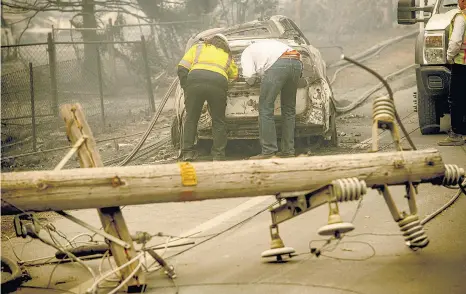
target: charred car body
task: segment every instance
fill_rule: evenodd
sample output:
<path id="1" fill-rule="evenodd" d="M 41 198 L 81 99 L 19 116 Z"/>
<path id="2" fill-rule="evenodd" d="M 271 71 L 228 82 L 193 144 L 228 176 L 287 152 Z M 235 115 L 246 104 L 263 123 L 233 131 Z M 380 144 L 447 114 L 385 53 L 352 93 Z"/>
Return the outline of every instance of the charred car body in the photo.
<path id="1" fill-rule="evenodd" d="M 232 27 L 211 29 L 203 32 L 190 39 L 186 47 L 186 51 L 194 44 L 200 40 L 218 33 L 222 33 L 228 38 L 233 57 L 239 68 L 239 72 L 241 77 L 241 53 L 250 43 L 263 39 L 277 39 L 300 52 L 304 66 L 303 76 L 300 80 L 297 94 L 296 113 L 296 122 L 295 137 L 304 138 L 308 142 L 311 138 L 322 139 L 331 145 L 337 145 L 337 136 L 335 120 L 336 116 L 332 91 L 326 75 L 326 65 L 319 51 L 309 43 L 307 39 L 292 20 L 283 16 L 274 16 L 264 21 L 253 21 Z M 242 78 L 231 84 L 228 90 L 226 114 L 228 139 L 259 139 L 259 133 L 258 126 L 260 83 L 252 87 L 248 86 Z M 178 84 L 175 95 L 175 102 L 176 116 L 173 120 L 171 134 L 173 146 L 179 148 L 185 115 L 183 90 Z M 212 124 L 207 102 L 203 108 L 198 127 L 197 139 L 212 139 Z M 275 114 L 277 130 L 277 137 L 281 138 L 280 115 L 280 94 L 275 102 Z"/>

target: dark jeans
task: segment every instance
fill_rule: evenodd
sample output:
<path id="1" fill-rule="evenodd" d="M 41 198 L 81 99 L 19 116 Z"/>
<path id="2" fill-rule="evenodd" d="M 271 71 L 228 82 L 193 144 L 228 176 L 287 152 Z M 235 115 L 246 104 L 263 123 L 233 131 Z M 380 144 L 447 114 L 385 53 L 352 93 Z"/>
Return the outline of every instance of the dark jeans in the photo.
<path id="1" fill-rule="evenodd" d="M 296 98 L 298 83 L 302 70 L 302 64 L 300 60 L 285 58 L 280 58 L 266 71 L 262 79 L 261 84 L 259 103 L 259 133 L 262 150 L 262 154 L 266 155 L 274 153 L 278 151 L 276 129 L 274 115 L 274 104 L 277 96 L 281 92 L 280 101 L 281 99 L 281 124 L 282 128 L 281 151 L 286 154 L 294 154 L 294 138 L 296 107 Z"/>
<path id="2" fill-rule="evenodd" d="M 452 131 L 457 134 L 466 135 L 466 90 L 465 86 L 466 80 L 466 65 L 457 64 L 453 64 L 451 73 L 450 92 L 449 98 L 451 121 Z"/>
<path id="3" fill-rule="evenodd" d="M 216 159 L 221 159 L 225 157 L 225 150 L 227 143 L 227 137 L 225 115 L 227 96 L 227 88 L 220 87 L 208 82 L 192 81 L 188 81 L 185 96 L 186 119 L 184 127 L 182 153 L 190 152 L 194 150 L 194 143 L 197 132 L 198 123 L 204 103 L 206 99 L 210 109 L 210 114 L 212 118 L 212 126 L 213 144 L 211 152 L 213 157 Z"/>

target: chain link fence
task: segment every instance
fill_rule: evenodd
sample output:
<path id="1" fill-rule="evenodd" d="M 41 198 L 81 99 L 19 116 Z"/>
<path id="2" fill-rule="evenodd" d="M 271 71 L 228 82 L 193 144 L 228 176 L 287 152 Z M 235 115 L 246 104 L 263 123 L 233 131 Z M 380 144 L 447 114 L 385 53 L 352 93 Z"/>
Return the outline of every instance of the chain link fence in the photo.
<path id="1" fill-rule="evenodd" d="M 80 103 L 96 139 L 103 141 L 122 133 L 117 130 L 139 120 L 143 125 L 156 109 L 160 97 L 155 94 L 157 89 L 163 90 L 175 75 L 176 65 L 183 54 L 187 40 L 202 30 L 198 22 L 187 23 L 132 25 L 110 25 L 104 29 L 95 30 L 98 41 L 84 41 L 79 30 L 69 30 L 62 32 L 57 28 L 48 37 L 48 42 L 33 44 L 10 46 L 2 46 L 1 108 L 2 136 L 2 169 L 11 169 L 17 156 L 31 158 L 42 151 L 59 150 L 46 158 L 58 162 L 69 145 L 66 136 L 65 126 L 59 115 L 59 106 L 68 103 Z M 40 164 L 33 167 L 23 166 L 23 169 L 41 169 Z M 168 123 L 167 119 L 161 118 L 164 129 Z M 125 129 L 124 135 L 129 136 Z M 140 126 L 136 131 L 142 131 Z"/>
<path id="2" fill-rule="evenodd" d="M 160 67 L 166 69 L 170 67 L 174 67 L 185 51 L 185 47 L 188 39 L 203 30 L 206 24 L 201 20 L 193 20 L 189 21 L 182 21 L 158 23 L 155 22 L 147 24 L 133 25 L 114 25 L 110 24 L 108 27 L 109 35 L 112 40 L 127 41 L 133 41 L 140 40 L 142 35 L 146 39 L 149 59 L 152 67 Z"/>
<path id="3" fill-rule="evenodd" d="M 48 126 L 49 122 L 54 116 L 50 99 L 50 75 L 48 63 L 49 58 L 47 48 L 47 43 L 41 43 L 27 46 L 10 46 L 2 47 L 2 59 L 1 96 L 2 150 L 14 149 L 26 152 L 36 148 L 43 134 L 48 132 Z"/>
<path id="4" fill-rule="evenodd" d="M 97 135 L 111 127 L 117 127 L 125 122 L 123 118 L 132 112 L 145 112 L 156 111 L 152 86 L 147 84 L 151 81 L 151 73 L 144 69 L 147 62 L 142 50 L 143 42 L 126 42 L 120 44 L 127 47 L 136 58 L 129 58 L 124 62 L 115 64 L 109 56 L 108 43 L 83 43 L 54 42 L 45 57 L 50 58 L 51 64 L 38 65 L 44 61 L 31 58 L 35 55 L 25 55 L 2 62 L 3 66 L 10 70 L 2 73 L 2 150 L 7 151 L 8 147 L 21 145 L 24 151 L 36 151 L 34 147 L 36 143 L 43 143 L 55 134 L 64 140 L 52 139 L 53 145 L 57 147 L 57 142 L 68 144 L 63 128 L 63 123 L 58 118 L 59 105 L 79 102 L 83 107 L 90 123 Z M 83 50 L 89 55 L 81 59 L 79 55 Z M 33 51 L 20 47 L 21 51 Z M 35 126 L 31 125 L 35 118 Z M 12 48 L 1 48 L 5 50 Z"/>

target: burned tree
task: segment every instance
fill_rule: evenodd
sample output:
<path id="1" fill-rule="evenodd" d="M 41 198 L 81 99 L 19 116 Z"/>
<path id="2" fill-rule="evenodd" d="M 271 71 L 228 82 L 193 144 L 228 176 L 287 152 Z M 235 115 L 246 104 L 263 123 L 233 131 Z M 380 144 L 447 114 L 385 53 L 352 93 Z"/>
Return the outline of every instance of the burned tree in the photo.
<path id="1" fill-rule="evenodd" d="M 99 26 L 98 21 L 99 16 L 105 13 L 114 12 L 121 14 L 131 15 L 138 18 L 147 20 L 146 16 L 141 16 L 133 12 L 133 10 L 139 10 L 139 5 L 131 0 L 110 0 L 106 1 L 100 0 L 69 0 L 65 1 L 43 0 L 3 0 L 2 5 L 23 13 L 34 12 L 28 18 L 27 24 L 23 32 L 27 30 L 31 21 L 38 13 L 45 12 L 55 11 L 63 13 L 69 13 L 73 15 L 70 21 L 71 26 L 78 29 L 84 29 L 82 32 L 83 41 L 87 43 L 101 40 L 103 37 L 98 35 L 96 30 Z M 94 66 L 95 62 L 96 50 L 94 45 L 88 44 L 84 44 L 84 54 L 85 64 L 88 68 Z M 17 43 L 19 43 L 22 35 L 22 32 Z"/>

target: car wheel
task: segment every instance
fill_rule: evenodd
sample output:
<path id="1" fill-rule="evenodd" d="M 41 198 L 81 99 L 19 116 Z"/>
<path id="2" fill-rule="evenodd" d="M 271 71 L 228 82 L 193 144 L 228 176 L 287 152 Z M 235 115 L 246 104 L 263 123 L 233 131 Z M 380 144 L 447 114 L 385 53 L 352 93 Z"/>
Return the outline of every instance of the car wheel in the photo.
<path id="1" fill-rule="evenodd" d="M 419 124 L 422 135 L 437 134 L 440 132 L 440 117 L 438 109 L 437 104 L 434 98 L 428 95 L 422 94 L 422 92 L 418 91 L 417 95 L 418 114 Z"/>
<path id="2" fill-rule="evenodd" d="M 319 149 L 324 143 L 324 136 L 306 136 L 304 137 L 295 137 L 295 148 L 303 149 L 308 149 L 312 150 Z"/>

